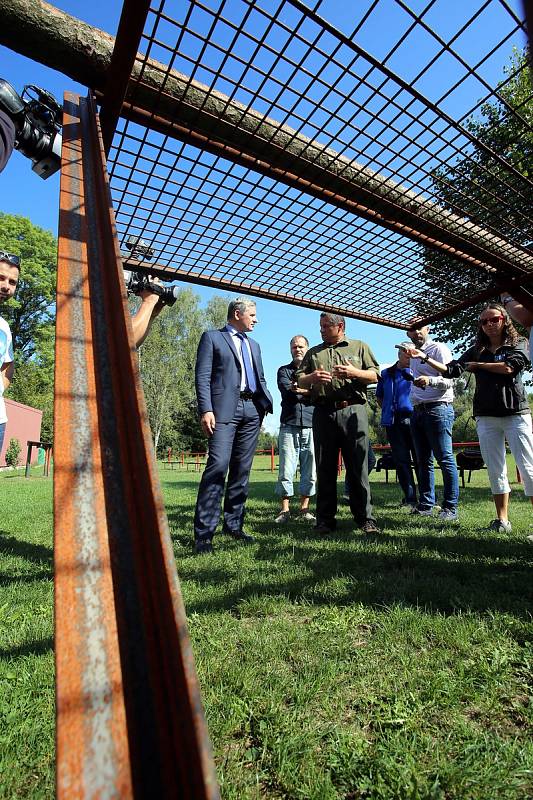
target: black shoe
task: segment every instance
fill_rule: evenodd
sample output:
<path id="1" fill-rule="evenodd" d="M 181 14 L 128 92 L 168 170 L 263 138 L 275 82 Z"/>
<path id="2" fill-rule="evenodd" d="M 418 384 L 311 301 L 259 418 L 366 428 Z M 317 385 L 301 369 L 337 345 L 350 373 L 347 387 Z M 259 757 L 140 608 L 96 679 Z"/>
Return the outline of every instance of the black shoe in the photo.
<path id="1" fill-rule="evenodd" d="M 194 550 L 195 554 L 203 554 L 212 553 L 214 548 L 211 539 L 197 539 L 194 544 Z"/>
<path id="2" fill-rule="evenodd" d="M 323 522 L 318 521 L 316 525 L 313 527 L 313 531 L 318 534 L 324 535 L 328 535 L 334 533 L 336 529 L 335 524 L 330 524 Z"/>
<path id="3" fill-rule="evenodd" d="M 227 530 L 224 532 L 229 535 L 234 539 L 244 544 L 251 544 L 255 542 L 255 540 L 253 536 L 247 534 L 243 531 L 235 531 Z"/>

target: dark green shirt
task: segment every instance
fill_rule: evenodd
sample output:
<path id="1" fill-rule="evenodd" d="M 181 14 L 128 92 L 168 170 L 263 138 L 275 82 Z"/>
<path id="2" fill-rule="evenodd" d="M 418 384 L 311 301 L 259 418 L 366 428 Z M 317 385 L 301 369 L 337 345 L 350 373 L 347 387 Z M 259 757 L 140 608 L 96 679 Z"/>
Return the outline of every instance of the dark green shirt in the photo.
<path id="1" fill-rule="evenodd" d="M 373 353 L 367 344 L 359 340 L 350 340 L 345 338 L 338 343 L 331 345 L 324 343 L 309 349 L 304 357 L 300 367 L 295 373 L 295 379 L 321 368 L 331 372 L 334 366 L 350 364 L 361 370 L 374 370 L 379 376 L 379 365 Z M 365 404 L 367 385 L 358 379 L 338 379 L 334 378 L 331 384 L 311 386 L 310 401 L 316 404 L 323 402 L 345 400 Z"/>

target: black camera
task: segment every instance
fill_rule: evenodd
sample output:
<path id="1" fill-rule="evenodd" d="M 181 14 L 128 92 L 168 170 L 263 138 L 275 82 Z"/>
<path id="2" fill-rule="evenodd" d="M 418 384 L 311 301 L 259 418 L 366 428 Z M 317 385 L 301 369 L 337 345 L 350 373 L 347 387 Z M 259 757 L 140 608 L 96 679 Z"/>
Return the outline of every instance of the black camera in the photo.
<path id="1" fill-rule="evenodd" d="M 15 148 L 32 160 L 34 171 L 45 180 L 60 168 L 62 139 L 61 132 L 61 107 L 50 93 L 34 85 L 26 85 L 20 97 L 9 82 L 0 78 L 0 109 L 6 113 L 14 123 L 16 132 Z"/>
<path id="2" fill-rule="evenodd" d="M 144 291 L 148 291 L 159 296 L 160 302 L 166 305 L 171 306 L 175 304 L 179 291 L 178 287 L 165 287 L 159 284 L 150 281 L 150 276 L 143 272 L 124 269 L 124 277 L 127 291 L 131 294 L 139 295 Z M 132 257 L 140 257 L 144 260 L 150 261 L 153 257 L 154 251 L 145 241 L 137 237 L 130 237 L 125 243 L 125 247 L 129 250 Z"/>
<path id="3" fill-rule="evenodd" d="M 160 302 L 166 305 L 171 306 L 175 304 L 179 291 L 178 287 L 165 287 L 151 281 L 148 275 L 137 271 L 124 270 L 124 277 L 128 293 L 132 294 L 139 295 L 144 291 L 148 291 L 159 296 Z"/>

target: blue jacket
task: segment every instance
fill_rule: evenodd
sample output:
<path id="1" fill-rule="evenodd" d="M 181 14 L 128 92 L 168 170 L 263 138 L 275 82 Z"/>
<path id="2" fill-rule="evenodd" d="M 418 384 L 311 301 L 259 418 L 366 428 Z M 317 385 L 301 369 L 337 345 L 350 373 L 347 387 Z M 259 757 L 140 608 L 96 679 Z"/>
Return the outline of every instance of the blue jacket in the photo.
<path id="1" fill-rule="evenodd" d="M 230 333 L 223 329 L 203 332 L 198 348 L 195 372 L 195 381 L 199 415 L 209 411 L 214 413 L 216 421 L 224 423 L 233 419 L 240 396 L 241 376 L 241 368 L 239 358 Z M 247 336 L 252 356 L 252 360 L 257 380 L 256 402 L 262 410 L 263 414 L 272 412 L 272 399 L 266 385 L 259 344 Z"/>
<path id="2" fill-rule="evenodd" d="M 400 419 L 411 416 L 413 408 L 410 398 L 410 393 L 413 380 L 413 371 L 408 368 L 399 368 L 395 365 L 382 370 L 376 390 L 376 397 L 382 400 L 382 406 L 381 425 L 390 426 Z"/>

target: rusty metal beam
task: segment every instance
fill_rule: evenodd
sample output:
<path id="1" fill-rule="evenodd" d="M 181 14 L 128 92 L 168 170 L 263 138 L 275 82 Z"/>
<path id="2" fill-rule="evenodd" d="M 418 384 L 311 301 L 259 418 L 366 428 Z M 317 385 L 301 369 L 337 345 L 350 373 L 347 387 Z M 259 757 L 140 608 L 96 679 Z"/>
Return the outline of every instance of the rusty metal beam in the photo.
<path id="1" fill-rule="evenodd" d="M 150 0 L 123 0 L 121 15 L 110 64 L 107 73 L 107 81 L 101 105 L 100 119 L 104 149 L 107 157 L 109 152 L 116 127 L 128 87 L 129 80 L 133 67 L 150 6 Z"/>
<path id="2" fill-rule="evenodd" d="M 57 795 L 60 800 L 79 798 L 181 798 L 215 800 L 219 796 L 172 550 L 156 468 L 132 336 L 101 141 L 93 102 L 71 94 L 65 96 L 60 208 L 55 395 L 55 474 L 54 478 L 57 731 Z"/>

